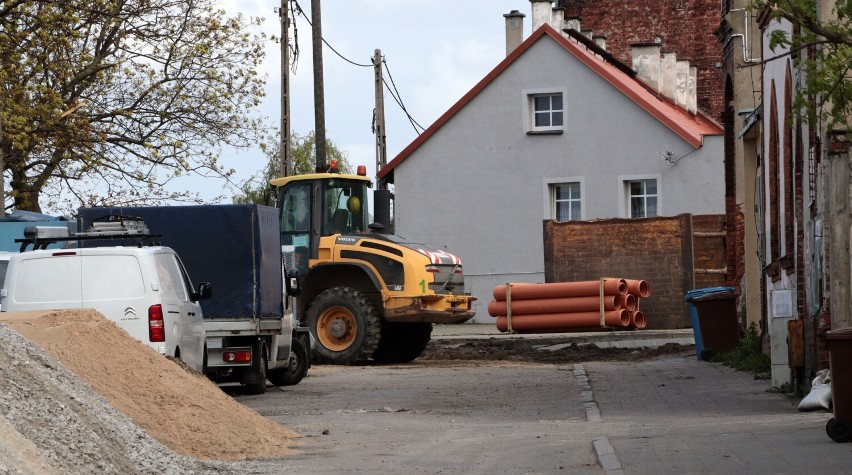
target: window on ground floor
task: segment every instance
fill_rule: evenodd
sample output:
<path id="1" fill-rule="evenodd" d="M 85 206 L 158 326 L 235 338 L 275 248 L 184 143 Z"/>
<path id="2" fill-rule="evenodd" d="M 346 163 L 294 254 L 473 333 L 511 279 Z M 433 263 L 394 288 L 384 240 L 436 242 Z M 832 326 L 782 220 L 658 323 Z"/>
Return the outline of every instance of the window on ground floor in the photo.
<path id="1" fill-rule="evenodd" d="M 628 201 L 628 216 L 631 218 L 639 218 L 654 217 L 658 215 L 658 197 L 657 180 L 652 179 L 626 181 L 626 185 Z"/>
<path id="2" fill-rule="evenodd" d="M 552 210 L 551 218 L 561 222 L 582 219 L 582 204 L 581 187 L 579 182 L 551 184 Z"/>

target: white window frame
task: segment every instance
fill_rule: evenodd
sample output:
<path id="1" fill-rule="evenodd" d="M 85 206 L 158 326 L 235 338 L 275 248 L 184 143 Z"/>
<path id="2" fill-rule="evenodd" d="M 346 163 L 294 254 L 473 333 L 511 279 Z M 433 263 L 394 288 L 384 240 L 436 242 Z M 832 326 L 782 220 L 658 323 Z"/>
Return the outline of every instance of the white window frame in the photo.
<path id="1" fill-rule="evenodd" d="M 561 178 L 552 178 L 544 180 L 544 189 L 543 193 L 544 199 L 544 211 L 543 215 L 545 220 L 556 220 L 556 187 L 562 185 L 578 184 L 580 188 L 580 216 L 573 220 L 586 220 L 586 200 L 585 183 L 583 177 L 563 177 Z"/>
<path id="2" fill-rule="evenodd" d="M 647 175 L 636 175 L 618 176 L 618 187 L 620 195 L 619 206 L 619 213 L 623 218 L 634 219 L 631 215 L 630 198 L 631 200 L 630 189 L 630 182 L 656 180 L 657 191 L 656 195 L 657 203 L 657 212 L 655 217 L 663 216 L 663 192 L 661 175 L 657 174 L 649 174 Z"/>
<path id="3" fill-rule="evenodd" d="M 566 112 L 567 104 L 567 88 L 538 88 L 536 89 L 526 89 L 522 91 L 523 111 L 523 119 L 524 128 L 527 133 L 560 133 L 564 131 L 567 118 Z M 554 96 L 559 94 L 562 98 L 562 108 L 561 112 L 562 118 L 562 124 L 557 126 L 545 126 L 535 127 L 535 113 L 534 98 L 542 96 Z"/>

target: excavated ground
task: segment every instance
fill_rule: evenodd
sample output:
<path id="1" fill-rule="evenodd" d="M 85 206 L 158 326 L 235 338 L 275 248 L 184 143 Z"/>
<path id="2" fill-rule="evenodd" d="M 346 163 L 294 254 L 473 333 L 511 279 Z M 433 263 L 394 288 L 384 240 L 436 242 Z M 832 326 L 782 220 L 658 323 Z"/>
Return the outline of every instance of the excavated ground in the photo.
<path id="1" fill-rule="evenodd" d="M 693 350 L 693 345 L 686 346 L 675 343 L 669 343 L 656 348 L 599 348 L 594 345 L 564 345 L 564 339 L 556 338 L 538 338 L 534 339 L 514 338 L 492 338 L 481 339 L 440 339 L 431 341 L 419 360 L 489 360 L 562 364 L 592 361 L 629 361 L 655 357 L 668 354 L 677 354 Z"/>

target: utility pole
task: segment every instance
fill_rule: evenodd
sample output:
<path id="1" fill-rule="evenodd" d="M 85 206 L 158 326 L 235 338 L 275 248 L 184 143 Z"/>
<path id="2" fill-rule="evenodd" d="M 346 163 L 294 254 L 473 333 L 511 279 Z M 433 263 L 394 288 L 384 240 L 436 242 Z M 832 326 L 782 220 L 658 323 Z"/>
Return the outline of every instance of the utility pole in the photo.
<path id="1" fill-rule="evenodd" d="M 375 124 L 376 146 L 376 171 L 377 173 L 387 164 L 385 122 L 383 96 L 382 58 L 380 49 L 376 49 L 372 61 L 374 66 L 375 78 Z M 377 185 L 377 189 L 385 189 L 388 187 L 383 179 Z"/>
<path id="2" fill-rule="evenodd" d="M 280 168 L 280 176 L 289 176 L 292 169 L 291 158 L 291 147 L 290 104 L 289 91 L 290 87 L 289 68 L 289 26 L 290 22 L 289 17 L 289 10 L 288 6 L 289 0 L 281 0 L 281 5 L 279 11 L 281 26 L 281 95 L 280 144 L 279 148 Z"/>
<path id="3" fill-rule="evenodd" d="M 313 62 L 314 82 L 315 131 L 316 167 L 317 172 L 326 172 L 326 141 L 325 130 L 324 97 L 323 69 L 322 48 L 321 8 L 319 0 L 311 0 Z"/>

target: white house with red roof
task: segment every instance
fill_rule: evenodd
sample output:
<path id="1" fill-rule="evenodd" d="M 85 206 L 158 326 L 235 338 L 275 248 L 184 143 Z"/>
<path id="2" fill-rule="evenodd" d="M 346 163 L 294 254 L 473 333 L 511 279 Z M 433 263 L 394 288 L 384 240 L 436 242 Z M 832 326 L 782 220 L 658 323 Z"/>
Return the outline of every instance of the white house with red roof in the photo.
<path id="1" fill-rule="evenodd" d="M 476 296 L 477 322 L 494 322 L 485 309 L 494 286 L 510 282 L 544 282 L 543 220 L 584 220 L 724 213 L 723 129 L 694 107 L 694 74 L 671 74 L 677 94 L 673 100 L 659 92 L 667 87 L 663 82 L 665 64 L 676 64 L 657 49 L 633 67 L 656 74 L 646 81 L 579 32 L 565 27 L 562 34 L 545 22 L 515 48 L 490 73 L 376 175 L 394 188 L 395 233 L 452 251 L 463 260 L 466 291 Z"/>

